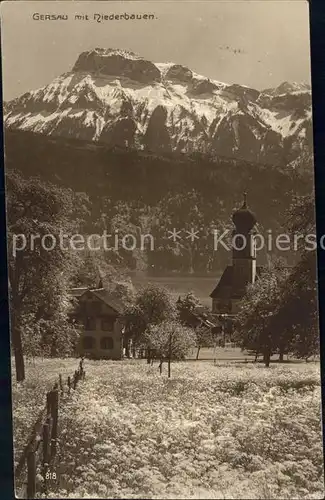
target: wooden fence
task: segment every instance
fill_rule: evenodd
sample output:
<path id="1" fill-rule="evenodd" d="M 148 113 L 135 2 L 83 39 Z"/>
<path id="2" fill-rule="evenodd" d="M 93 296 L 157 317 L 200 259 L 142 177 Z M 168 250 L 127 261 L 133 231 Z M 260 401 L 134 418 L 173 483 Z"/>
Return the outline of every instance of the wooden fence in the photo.
<path id="1" fill-rule="evenodd" d="M 46 395 L 46 404 L 33 425 L 26 445 L 15 469 L 15 488 L 18 494 L 18 498 L 23 498 L 34 499 L 37 493 L 46 493 L 48 490 L 49 482 L 53 477 L 50 471 L 55 459 L 57 451 L 58 429 L 58 423 L 60 403 L 63 395 L 69 396 L 72 389 L 76 389 L 77 383 L 86 377 L 82 358 L 77 369 L 72 377 L 68 377 L 65 385 L 60 373 L 58 381 Z M 40 469 L 43 478 L 41 491 L 37 491 L 37 469 Z"/>

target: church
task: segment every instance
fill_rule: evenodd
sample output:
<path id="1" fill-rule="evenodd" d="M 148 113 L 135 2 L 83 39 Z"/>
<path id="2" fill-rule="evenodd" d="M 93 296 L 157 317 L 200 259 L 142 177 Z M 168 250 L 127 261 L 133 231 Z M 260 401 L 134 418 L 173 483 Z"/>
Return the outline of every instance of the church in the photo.
<path id="1" fill-rule="evenodd" d="M 241 300 L 245 294 L 246 288 L 248 284 L 253 284 L 258 276 L 261 272 L 263 266 L 257 266 L 256 261 L 256 244 L 254 238 L 256 232 L 255 228 L 257 221 L 255 214 L 248 208 L 247 201 L 247 196 L 245 192 L 242 206 L 233 213 L 232 218 L 234 229 L 232 235 L 233 239 L 232 252 L 232 263 L 226 267 L 217 285 L 209 296 L 212 298 L 212 314 L 220 320 L 222 319 L 231 321 L 238 312 Z"/>

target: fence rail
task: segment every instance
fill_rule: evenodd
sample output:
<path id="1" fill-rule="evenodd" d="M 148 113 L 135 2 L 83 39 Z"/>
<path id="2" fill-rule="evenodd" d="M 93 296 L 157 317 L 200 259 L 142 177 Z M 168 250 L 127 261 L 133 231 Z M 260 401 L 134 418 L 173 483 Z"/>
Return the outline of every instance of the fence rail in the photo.
<path id="1" fill-rule="evenodd" d="M 54 383 L 52 389 L 46 393 L 46 399 L 44 407 L 39 414 L 36 421 L 33 425 L 26 444 L 15 469 L 15 486 L 20 483 L 18 498 L 34 499 L 37 493 L 46 493 L 48 489 L 48 472 L 55 459 L 57 452 L 59 409 L 63 394 L 70 395 L 71 389 L 75 389 L 79 381 L 85 378 L 85 372 L 83 364 L 84 359 L 81 359 L 78 369 L 74 373 L 73 377 L 68 377 L 66 384 L 63 383 L 62 375 L 59 374 L 58 381 Z M 38 486 L 37 481 L 37 468 L 41 467 L 41 474 L 43 478 L 41 491 L 37 491 Z"/>

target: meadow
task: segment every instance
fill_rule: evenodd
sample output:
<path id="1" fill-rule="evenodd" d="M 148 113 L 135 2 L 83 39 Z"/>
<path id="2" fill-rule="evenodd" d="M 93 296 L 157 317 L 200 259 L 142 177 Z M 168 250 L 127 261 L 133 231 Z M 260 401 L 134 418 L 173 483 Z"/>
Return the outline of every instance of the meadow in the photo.
<path id="1" fill-rule="evenodd" d="M 267 369 L 260 364 L 228 362 L 181 362 L 172 364 L 172 377 L 168 380 L 165 367 L 161 377 L 156 364 L 151 366 L 141 361 L 86 361 L 87 376 L 60 410 L 60 456 L 58 473 L 59 483 L 47 497 L 56 498 L 154 498 L 158 499 L 185 498 L 260 498 L 300 498 L 324 498 L 321 420 L 320 370 L 319 363 L 273 364 Z"/>
<path id="2" fill-rule="evenodd" d="M 17 383 L 15 380 L 15 372 L 14 361 L 12 358 L 12 393 L 13 411 L 12 415 L 13 419 L 14 457 L 14 465 L 16 466 L 27 440 L 32 427 L 41 411 L 45 407 L 46 397 L 46 392 L 50 390 L 58 379 L 60 373 L 65 381 L 69 375 L 70 377 L 78 367 L 78 361 L 76 358 L 62 359 L 55 359 L 37 358 L 33 360 L 27 360 L 26 365 L 26 378 L 24 382 Z"/>

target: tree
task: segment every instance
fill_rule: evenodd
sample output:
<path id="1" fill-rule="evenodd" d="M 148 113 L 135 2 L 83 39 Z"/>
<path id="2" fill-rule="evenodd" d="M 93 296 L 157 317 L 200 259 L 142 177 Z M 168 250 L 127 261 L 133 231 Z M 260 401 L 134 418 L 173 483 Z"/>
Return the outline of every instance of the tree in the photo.
<path id="1" fill-rule="evenodd" d="M 101 206 L 100 215 L 95 224 L 95 228 L 100 232 L 106 231 L 110 236 L 107 241 L 107 247 L 105 250 L 106 261 L 114 266 L 122 266 L 129 269 L 139 268 L 145 265 L 144 259 L 145 253 L 138 247 L 139 241 L 141 244 L 141 236 L 144 224 L 143 215 L 144 208 L 140 209 L 137 202 L 127 202 L 119 200 L 113 200 L 105 197 L 101 201 Z"/>
<path id="2" fill-rule="evenodd" d="M 255 350 L 256 355 L 263 353 L 265 365 L 269 366 L 271 356 L 278 348 L 280 344 L 279 338 L 279 330 L 275 333 L 273 329 L 272 319 L 278 307 L 280 286 L 285 279 L 286 273 L 286 269 L 281 261 L 277 261 L 270 264 L 269 268 L 265 270 L 255 283 L 248 286 L 246 294 L 242 300 L 240 310 L 236 320 L 236 332 L 235 337 L 243 349 Z"/>
<path id="3" fill-rule="evenodd" d="M 201 347 L 210 347 L 215 343 L 211 329 L 203 324 L 203 319 L 207 317 L 207 311 L 203 309 L 198 298 L 197 298 L 193 292 L 189 292 L 183 297 L 179 297 L 177 304 L 178 317 L 181 324 L 189 328 L 193 328 L 195 330 L 197 351 L 196 359 L 198 359 Z M 200 313 L 196 313 L 196 308 L 200 305 Z"/>
<path id="4" fill-rule="evenodd" d="M 144 347 L 144 340 L 143 335 L 147 327 L 147 323 L 144 316 L 142 309 L 137 305 L 133 304 L 125 309 L 123 316 L 123 321 L 125 326 L 124 341 L 126 349 L 126 356 L 129 357 L 130 356 L 129 347 L 129 343 L 131 339 L 134 346 L 140 348 Z"/>
<path id="5" fill-rule="evenodd" d="M 248 287 L 247 293 L 242 302 L 241 309 L 237 319 L 237 336 L 243 348 L 253 349 L 258 353 L 263 351 L 265 364 L 269 365 L 270 357 L 273 352 L 279 352 L 282 361 L 284 352 L 290 352 L 296 356 L 307 360 L 310 356 L 319 353 L 319 337 L 317 303 L 317 294 L 316 251 L 311 244 L 310 248 L 304 245 L 306 236 L 315 234 L 314 198 L 310 195 L 303 197 L 297 198 L 286 215 L 288 232 L 292 235 L 299 235 L 300 244 L 297 249 L 300 257 L 296 265 L 289 269 L 282 265 L 274 265 L 264 273 L 253 286 Z"/>
<path id="6" fill-rule="evenodd" d="M 155 242 L 155 252 L 148 251 L 148 263 L 157 271 L 164 271 L 166 268 L 181 272 L 205 272 L 211 270 L 222 254 L 226 258 L 226 251 L 215 252 L 214 246 L 213 229 L 217 228 L 220 230 L 223 225 L 220 221 L 215 219 L 215 203 L 210 203 L 195 189 L 179 192 L 170 191 L 157 205 L 151 216 L 151 229 Z M 174 229 L 179 232 L 174 239 L 168 236 Z"/>
<path id="7" fill-rule="evenodd" d="M 107 276 L 112 273 L 113 267 L 108 264 L 104 259 L 100 257 L 96 251 L 86 250 L 78 255 L 78 260 L 76 263 L 74 275 L 72 277 L 72 286 L 77 287 L 85 287 L 96 288 L 102 278 Z"/>
<path id="8" fill-rule="evenodd" d="M 67 321 L 66 313 L 58 312 L 50 320 L 42 319 L 36 324 L 34 326 L 38 331 L 33 333 L 39 337 L 40 352 L 44 355 L 50 357 L 65 357 L 75 353 L 80 331 L 79 330 L 78 325 Z"/>
<path id="9" fill-rule="evenodd" d="M 291 345 L 290 347 L 293 354 L 299 358 L 303 358 L 307 361 L 309 357 L 320 353 L 320 338 L 318 316 L 317 271 L 316 248 L 306 245 L 306 237 L 310 237 L 316 233 L 315 220 L 315 202 L 314 195 L 311 194 L 303 197 L 297 197 L 294 201 L 286 215 L 286 224 L 289 231 L 292 235 L 301 235 L 305 237 L 299 239 L 298 251 L 301 258 L 294 267 L 281 291 L 281 299 L 280 306 L 277 312 L 277 318 L 284 323 L 287 330 L 292 326 Z"/>
<path id="10" fill-rule="evenodd" d="M 147 324 L 158 324 L 165 320 L 174 318 L 176 314 L 176 307 L 172 296 L 168 289 L 151 284 L 139 290 L 135 300 L 136 305 L 142 310 Z"/>
<path id="11" fill-rule="evenodd" d="M 176 318 L 176 306 L 170 293 L 167 289 L 153 285 L 148 285 L 138 291 L 133 304 L 126 308 L 124 315 L 125 331 L 125 340 L 132 339 L 134 343 L 140 347 L 146 346 L 148 349 L 148 363 L 150 363 L 151 355 L 151 348 L 147 344 L 147 339 L 144 335 L 147 328 L 152 325 L 157 325 L 167 320 L 172 320 Z"/>
<path id="12" fill-rule="evenodd" d="M 110 293 L 127 304 L 131 303 L 134 297 L 134 288 L 131 280 L 124 270 L 124 269 L 119 266 L 114 266 L 106 261 L 104 254 L 100 251 L 88 250 L 78 255 L 78 261 L 76 262 L 74 275 L 73 275 L 71 284 L 76 287 L 81 287 L 98 288 L 100 286 L 110 291 Z"/>
<path id="13" fill-rule="evenodd" d="M 67 236 L 78 232 L 82 221 L 82 217 L 87 213 L 87 198 L 83 195 L 75 195 L 72 190 L 60 188 L 41 181 L 37 178 L 24 179 L 18 172 L 9 171 L 6 179 L 8 198 L 7 211 L 8 215 L 9 265 L 9 284 L 11 315 L 11 334 L 15 360 L 17 382 L 25 379 L 24 348 L 22 341 L 22 327 L 26 314 L 35 324 L 42 319 L 50 320 L 58 311 L 63 312 L 68 301 L 69 281 L 74 268 L 74 260 L 75 256 L 67 244 L 66 239 L 62 244 L 62 235 Z"/>
<path id="14" fill-rule="evenodd" d="M 197 319 L 193 314 L 197 306 L 199 306 L 200 302 L 193 292 L 189 292 L 183 297 L 179 297 L 177 304 L 177 309 L 180 322 L 186 326 L 193 327 L 197 326 Z"/>
<path id="15" fill-rule="evenodd" d="M 308 360 L 308 358 L 319 353 L 320 345 L 320 339 L 318 317 L 316 253 L 309 251 L 304 253 L 297 265 L 295 266 L 280 290 L 279 297 L 279 306 L 275 311 L 273 321 L 274 327 L 281 331 L 286 343 L 287 348 L 291 351 L 294 356 Z"/>
<path id="16" fill-rule="evenodd" d="M 144 335 L 150 348 L 155 350 L 157 352 L 160 359 L 160 368 L 162 365 L 163 361 L 167 359 L 168 363 L 168 376 L 170 379 L 171 373 L 171 359 L 175 360 L 184 359 L 189 350 L 195 346 L 196 342 L 196 336 L 194 330 L 183 326 L 177 321 L 166 320 L 159 324 L 153 324 L 148 327 L 145 332 Z"/>
<path id="17" fill-rule="evenodd" d="M 211 347 L 215 344 L 215 339 L 211 329 L 203 325 L 201 325 L 195 329 L 197 351 L 196 360 L 198 360 L 201 347 Z"/>

